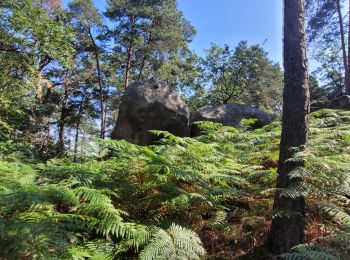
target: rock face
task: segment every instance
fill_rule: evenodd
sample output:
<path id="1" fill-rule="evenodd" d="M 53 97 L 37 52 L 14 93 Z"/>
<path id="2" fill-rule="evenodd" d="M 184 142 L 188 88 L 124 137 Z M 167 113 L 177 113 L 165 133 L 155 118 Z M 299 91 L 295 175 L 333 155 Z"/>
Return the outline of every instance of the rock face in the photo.
<path id="1" fill-rule="evenodd" d="M 329 102 L 323 101 L 319 101 L 311 103 L 310 108 L 310 112 L 314 112 L 319 110 L 321 109 L 328 108 L 329 106 Z"/>
<path id="2" fill-rule="evenodd" d="M 350 109 L 350 96 L 346 95 L 343 95 L 331 101 L 329 105 L 329 108 L 340 109 Z"/>
<path id="3" fill-rule="evenodd" d="M 198 109 L 194 117 L 193 122 L 198 121 L 209 121 L 223 124 L 223 125 L 227 126 L 238 127 L 242 119 L 255 118 L 257 120 L 252 127 L 255 128 L 259 128 L 270 123 L 272 118 L 260 110 L 249 105 L 243 105 L 231 103 L 217 106 L 206 106 Z M 194 124 L 191 127 L 191 136 L 198 136 L 200 133 L 198 128 Z"/>
<path id="4" fill-rule="evenodd" d="M 173 90 L 163 82 L 155 79 L 149 80 L 135 83 L 129 86 L 125 92 L 121 103 L 116 127 L 112 133 L 111 139 L 123 139 L 132 143 L 140 145 L 149 145 L 158 139 L 147 131 L 151 130 L 164 130 L 178 136 L 189 136 L 189 111 L 187 106 L 181 99 L 177 92 Z"/>

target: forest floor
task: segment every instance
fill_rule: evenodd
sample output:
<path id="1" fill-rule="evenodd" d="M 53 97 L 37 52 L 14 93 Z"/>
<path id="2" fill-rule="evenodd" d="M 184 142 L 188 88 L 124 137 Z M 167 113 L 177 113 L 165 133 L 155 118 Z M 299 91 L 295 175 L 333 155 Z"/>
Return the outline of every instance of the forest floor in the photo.
<path id="1" fill-rule="evenodd" d="M 155 132 L 162 138 L 158 146 L 141 147 L 122 141 L 100 141 L 99 148 L 92 149 L 90 155 L 75 161 L 69 157 L 41 162 L 33 159 L 23 144 L 1 143 L 0 180 L 0 257 L 11 259 L 31 259 L 37 257 L 65 259 L 150 259 L 171 253 L 170 249 L 191 259 L 189 255 L 209 259 L 234 259 L 254 253 L 266 240 L 272 218 L 280 214 L 272 211 L 279 152 L 280 124 L 276 122 L 257 130 L 250 130 L 251 120 L 245 120 L 240 129 L 225 127 L 208 122 L 200 124 L 204 135 L 194 138 L 179 138 L 165 132 Z M 350 182 L 350 111 L 320 110 L 310 116 L 310 136 L 307 150 L 303 152 L 296 150 L 294 160 L 306 160 L 307 169 L 292 174 L 305 176 L 307 183 L 303 189 L 289 189 L 283 191 L 284 196 L 307 196 L 307 215 L 306 242 L 315 244 L 326 253 L 341 258 L 349 256 L 349 246 L 333 239 L 335 235 L 348 233 L 350 224 L 349 198 Z M 314 248 L 307 247 L 295 250 L 294 255 L 312 254 Z M 203 244 L 195 239 L 198 235 Z"/>

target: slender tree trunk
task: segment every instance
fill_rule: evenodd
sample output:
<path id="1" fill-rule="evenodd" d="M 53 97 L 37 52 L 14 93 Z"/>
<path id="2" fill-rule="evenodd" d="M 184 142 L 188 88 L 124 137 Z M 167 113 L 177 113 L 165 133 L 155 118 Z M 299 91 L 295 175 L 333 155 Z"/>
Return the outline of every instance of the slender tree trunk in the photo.
<path id="1" fill-rule="evenodd" d="M 127 54 L 127 60 L 125 73 L 124 88 L 125 90 L 128 87 L 129 83 L 129 76 L 131 67 L 131 63 L 132 47 L 132 43 L 130 42 L 128 47 Z"/>
<path id="2" fill-rule="evenodd" d="M 65 147 L 64 137 L 65 127 L 65 121 L 69 111 L 68 110 L 68 104 L 67 106 L 68 98 L 68 91 L 69 85 L 68 87 L 70 75 L 70 71 L 68 71 L 65 79 L 64 86 L 64 93 L 63 98 L 61 101 L 61 112 L 60 117 L 58 121 L 58 139 L 59 149 L 59 153 L 63 153 L 63 151 Z"/>
<path id="3" fill-rule="evenodd" d="M 344 80 L 345 88 L 345 89 L 349 89 L 348 88 L 347 86 L 350 84 L 349 79 L 349 75 L 348 60 L 346 48 L 345 39 L 344 25 L 343 20 L 341 9 L 341 7 L 340 0 L 336 0 L 337 10 L 338 18 L 339 22 L 339 26 L 341 39 L 341 44 L 343 60 L 345 75 L 344 74 L 345 82 Z"/>
<path id="4" fill-rule="evenodd" d="M 288 188 L 299 187 L 304 183 L 304 179 L 290 178 L 289 173 L 300 167 L 304 167 L 304 162 L 290 161 L 285 161 L 293 157 L 294 153 L 291 148 L 296 148 L 304 149 L 307 142 L 308 130 L 309 99 L 308 76 L 308 69 L 306 51 L 306 41 L 304 25 L 305 7 L 305 0 L 284 0 L 284 78 L 285 76 L 283 114 L 279 164 L 278 169 L 277 188 Z M 289 251 L 294 246 L 304 241 L 305 216 L 305 198 L 301 195 L 295 199 L 279 192 L 276 192 L 274 203 L 274 212 L 278 213 L 272 222 L 269 240 L 269 246 L 271 251 L 277 254 Z"/>
<path id="5" fill-rule="evenodd" d="M 62 153 L 64 149 L 65 144 L 64 143 L 64 133 L 65 127 L 64 118 L 63 113 L 64 115 L 63 109 L 65 108 L 62 108 L 61 115 L 58 124 L 58 139 L 59 149 L 59 153 Z"/>
<path id="6" fill-rule="evenodd" d="M 104 139 L 105 137 L 106 120 L 105 115 L 105 102 L 104 97 L 102 80 L 101 73 L 99 58 L 99 54 L 98 47 L 95 41 L 90 28 L 88 28 L 88 31 L 90 39 L 92 43 L 94 52 L 95 60 L 97 71 L 97 76 L 99 89 L 100 105 L 101 117 L 100 138 Z"/>
<path id="7" fill-rule="evenodd" d="M 69 127 L 67 131 L 68 143 L 68 151 L 71 151 L 71 147 L 72 143 L 71 141 L 72 131 L 71 127 Z"/>
<path id="8" fill-rule="evenodd" d="M 81 115 L 83 108 L 84 99 L 83 99 L 79 107 L 77 123 L 76 121 L 75 135 L 74 150 L 74 161 L 78 160 L 77 159 L 78 149 L 79 135 L 81 120 Z"/>
<path id="9" fill-rule="evenodd" d="M 47 128 L 46 137 L 47 142 L 50 138 L 51 136 L 50 131 L 51 133 L 51 130 L 50 121 L 48 120 Z"/>
<path id="10" fill-rule="evenodd" d="M 83 160 L 84 152 L 83 146 L 81 146 L 80 149 L 80 162 L 84 161 Z M 85 143 L 85 138 L 86 140 L 85 135 L 85 134 L 83 131 L 82 142 Z"/>
<path id="11" fill-rule="evenodd" d="M 147 54 L 146 53 L 143 57 L 141 64 L 140 71 L 139 70 L 138 80 L 142 80 L 141 79 L 143 75 L 143 72 L 147 58 Z M 150 31 L 149 34 L 146 46 L 148 47 L 150 44 L 152 40 L 152 31 Z M 152 23 L 151 30 L 153 29 L 154 25 L 154 20 Z"/>
<path id="12" fill-rule="evenodd" d="M 75 163 L 77 160 L 78 146 L 79 138 L 80 124 L 80 120 L 79 118 L 76 125 L 75 134 L 74 150 L 74 159 Z"/>
<path id="13" fill-rule="evenodd" d="M 61 113 L 60 118 L 58 122 L 58 139 L 59 149 L 60 149 L 59 153 L 62 153 L 65 147 L 65 135 L 64 137 L 65 129 L 65 122 L 66 116 L 68 112 L 67 108 L 66 107 L 62 107 L 61 109 Z"/>
<path id="14" fill-rule="evenodd" d="M 350 18 L 349 16 L 348 23 L 348 46 L 347 65 L 348 65 L 346 69 L 345 70 L 345 93 L 346 95 L 350 95 Z M 349 2 L 348 10 L 350 13 L 350 0 Z"/>
<path id="15" fill-rule="evenodd" d="M 146 59 L 146 55 L 145 55 L 142 60 L 140 69 L 138 77 L 139 82 L 140 81 L 143 75 L 143 70 L 145 65 Z"/>

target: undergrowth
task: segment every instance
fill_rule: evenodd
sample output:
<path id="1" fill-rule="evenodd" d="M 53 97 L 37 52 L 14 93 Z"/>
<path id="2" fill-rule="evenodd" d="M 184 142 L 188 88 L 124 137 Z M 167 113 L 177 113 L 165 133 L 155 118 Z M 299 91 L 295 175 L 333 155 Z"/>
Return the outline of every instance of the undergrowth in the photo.
<path id="1" fill-rule="evenodd" d="M 207 122 L 198 123 L 204 135 L 194 138 L 180 138 L 165 132 L 153 131 L 161 137 L 159 145 L 143 147 L 120 141 L 99 141 L 99 154 L 93 157 L 86 157 L 82 163 L 75 163 L 72 158 L 53 159 L 44 163 L 31 160 L 29 154 L 9 143 L 0 144 L 1 157 L 0 168 L 0 258 L 9 259 L 233 259 L 253 251 L 264 243 L 273 217 L 272 207 L 277 171 L 280 131 L 279 123 L 275 122 L 261 129 L 250 130 L 248 121 L 244 121 L 241 128 L 237 129 Z M 350 255 L 350 210 L 349 206 L 350 198 L 350 111 L 322 110 L 311 114 L 310 139 L 307 151 L 295 154 L 297 160 L 306 160 L 307 168 L 293 172 L 292 178 L 302 175 L 308 180 L 304 190 L 285 190 L 282 194 L 289 196 L 307 195 L 307 244 L 298 246 L 289 254 L 283 255 L 287 259 L 333 259 L 347 259 Z"/>

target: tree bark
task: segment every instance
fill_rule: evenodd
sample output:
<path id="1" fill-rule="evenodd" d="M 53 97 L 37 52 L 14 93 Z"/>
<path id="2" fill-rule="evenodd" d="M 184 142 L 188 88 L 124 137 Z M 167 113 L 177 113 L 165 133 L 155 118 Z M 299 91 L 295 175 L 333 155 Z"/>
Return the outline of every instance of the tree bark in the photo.
<path id="1" fill-rule="evenodd" d="M 304 167 L 304 162 L 294 161 L 290 162 L 285 160 L 292 158 L 294 153 L 291 148 L 296 148 L 304 149 L 307 143 L 308 131 L 308 116 L 310 108 L 309 102 L 308 73 L 308 69 L 306 51 L 306 40 L 304 24 L 305 14 L 305 0 L 284 0 L 284 76 L 285 80 L 284 87 L 284 103 L 283 108 L 282 131 L 277 181 L 276 188 L 289 188 L 298 187 L 305 181 L 301 179 L 290 178 L 289 173 L 299 167 Z M 272 222 L 268 244 L 271 251 L 277 254 L 289 251 L 293 247 L 304 241 L 305 216 L 305 198 L 301 195 L 296 198 L 284 195 L 279 191 L 275 193 L 274 207 L 274 212 L 282 213 L 280 216 L 278 213 Z"/>
<path id="2" fill-rule="evenodd" d="M 147 58 L 147 54 L 145 54 L 142 59 L 141 63 L 140 72 L 139 70 L 138 80 L 140 81 L 143 75 L 143 72 Z M 154 23 L 155 25 L 154 21 L 152 21 L 152 25 L 150 29 L 150 31 L 148 37 L 147 44 L 146 42 L 146 47 L 150 47 L 149 46 L 152 41 L 152 30 L 154 27 Z"/>
<path id="3" fill-rule="evenodd" d="M 68 91 L 69 85 L 68 87 L 70 75 L 70 71 L 67 71 L 65 78 L 64 87 L 64 92 L 63 97 L 61 101 L 61 110 L 60 117 L 58 121 L 58 139 L 59 153 L 62 154 L 65 148 L 64 132 L 65 130 L 65 121 L 69 111 L 67 103 L 68 101 L 68 95 L 69 97 Z"/>
<path id="4" fill-rule="evenodd" d="M 90 28 L 88 28 L 88 30 L 89 36 L 93 46 L 93 50 L 95 58 L 96 67 L 97 71 L 97 75 L 99 90 L 100 104 L 101 118 L 100 137 L 100 138 L 104 139 L 105 137 L 106 119 L 105 108 L 105 102 L 103 90 L 103 86 L 102 82 L 100 65 L 99 58 L 99 54 L 98 47 L 95 41 Z"/>
<path id="5" fill-rule="evenodd" d="M 348 46 L 347 65 L 348 65 L 345 69 L 345 93 L 346 95 L 350 95 L 350 17 L 348 20 Z M 350 13 L 350 0 L 349 2 L 348 10 Z"/>
<path id="6" fill-rule="evenodd" d="M 131 63 L 133 47 L 133 38 L 135 35 L 134 26 L 136 22 L 136 20 L 135 16 L 130 16 L 128 18 L 132 28 L 131 31 L 131 37 L 128 41 L 127 54 L 127 59 L 125 73 L 124 85 L 124 89 L 126 89 L 128 87 L 129 83 L 129 78 L 131 67 Z"/>
<path id="7" fill-rule="evenodd" d="M 58 121 L 58 139 L 59 149 L 59 153 L 63 153 L 63 151 L 65 148 L 65 140 L 64 136 L 65 128 L 65 120 L 68 113 L 68 110 L 64 104 L 61 109 L 61 113 L 60 118 Z"/>
<path id="8" fill-rule="evenodd" d="M 125 73 L 124 88 L 125 90 L 128 87 L 129 83 L 129 77 L 131 66 L 131 61 L 132 47 L 132 43 L 130 42 L 128 47 L 127 54 L 127 60 Z"/>
<path id="9" fill-rule="evenodd" d="M 336 0 L 337 10 L 338 18 L 339 22 L 339 26 L 341 39 L 341 44 L 343 60 L 344 67 L 345 73 L 345 80 L 344 85 L 345 83 L 345 89 L 348 89 L 349 81 L 349 75 L 348 70 L 349 72 L 348 65 L 348 60 L 346 48 L 345 39 L 344 26 L 343 19 L 342 15 L 341 8 L 340 0 Z"/>
<path id="10" fill-rule="evenodd" d="M 145 55 L 142 60 L 140 69 L 138 77 L 139 82 L 140 81 L 143 75 L 143 70 L 145 66 L 146 59 L 146 55 Z"/>
<path id="11" fill-rule="evenodd" d="M 76 163 L 77 159 L 78 149 L 79 135 L 81 120 L 81 114 L 83 110 L 83 106 L 85 99 L 86 98 L 83 98 L 79 107 L 77 123 L 76 121 L 75 135 L 74 150 L 74 160 Z"/>

